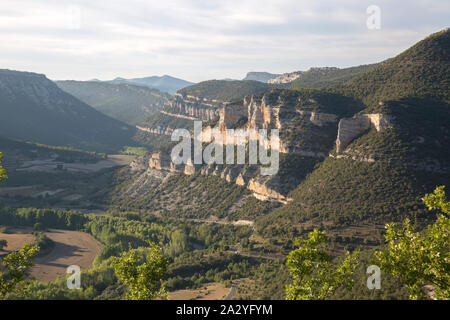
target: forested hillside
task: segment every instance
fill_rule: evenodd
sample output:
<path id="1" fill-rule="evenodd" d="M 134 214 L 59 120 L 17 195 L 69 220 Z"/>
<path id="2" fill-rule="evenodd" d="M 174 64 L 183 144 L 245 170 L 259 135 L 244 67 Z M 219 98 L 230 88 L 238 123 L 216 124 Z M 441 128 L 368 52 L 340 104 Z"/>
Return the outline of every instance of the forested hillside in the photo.
<path id="1" fill-rule="evenodd" d="M 142 123 L 146 119 L 163 108 L 167 103 L 171 96 L 168 94 L 155 89 L 127 84 L 111 84 L 103 82 L 89 81 L 57 81 L 56 84 L 63 90 L 69 93 L 99 111 L 111 117 L 131 125 Z"/>

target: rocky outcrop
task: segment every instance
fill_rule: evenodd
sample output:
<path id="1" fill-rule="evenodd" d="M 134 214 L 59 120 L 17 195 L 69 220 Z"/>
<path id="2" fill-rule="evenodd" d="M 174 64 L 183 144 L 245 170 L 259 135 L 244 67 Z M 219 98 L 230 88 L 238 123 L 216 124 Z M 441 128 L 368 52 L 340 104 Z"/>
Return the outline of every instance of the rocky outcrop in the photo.
<path id="1" fill-rule="evenodd" d="M 285 96 L 270 92 L 262 95 L 254 95 L 247 97 L 240 103 L 225 105 L 219 112 L 220 117 L 218 127 L 225 139 L 227 129 L 238 127 L 242 129 L 252 130 L 256 130 L 254 139 L 258 139 L 258 129 L 280 129 L 280 144 L 279 151 L 283 153 L 294 153 L 306 156 L 323 158 L 328 154 L 336 138 L 338 115 L 295 108 L 298 101 L 295 95 Z M 204 129 L 204 142 L 209 142 L 211 128 Z M 226 141 L 226 138 L 224 143 L 229 143 L 236 144 L 236 139 L 232 141 Z M 320 142 L 314 141 L 317 136 L 322 137 Z M 321 136 L 326 136 L 326 144 L 319 143 L 325 139 Z M 247 123 L 241 123 L 243 120 L 247 119 Z M 302 122 L 305 126 L 299 126 Z"/>
<path id="2" fill-rule="evenodd" d="M 392 116 L 381 114 L 361 114 L 351 118 L 344 118 L 339 121 L 337 137 L 336 142 L 336 151 L 339 153 L 343 151 L 351 141 L 358 137 L 371 128 L 373 128 L 378 132 L 392 126 Z"/>
<path id="3" fill-rule="evenodd" d="M 250 80 L 262 82 L 266 83 L 272 79 L 277 77 L 281 75 L 279 74 L 273 74 L 266 72 L 248 72 L 246 76 L 243 80 Z"/>
<path id="4" fill-rule="evenodd" d="M 287 203 L 290 199 L 274 189 L 270 187 L 270 183 L 273 178 L 253 177 L 249 182 L 247 186 L 248 189 L 253 192 L 253 195 L 258 199 L 264 201 L 277 201 L 283 203 Z"/>
<path id="5" fill-rule="evenodd" d="M 151 156 L 152 155 L 148 153 L 144 155 L 143 156 L 137 157 L 131 162 L 129 166 L 131 171 L 133 172 L 144 171 L 149 167 L 149 160 Z"/>
<path id="6" fill-rule="evenodd" d="M 152 154 L 149 160 L 149 164 L 148 165 L 150 169 L 163 170 L 173 172 L 178 172 L 183 170 L 184 166 L 185 165 L 175 165 L 171 160 L 170 155 L 164 152 L 160 151 Z"/>
<path id="7" fill-rule="evenodd" d="M 196 166 L 191 162 L 189 162 L 185 165 L 184 170 L 184 174 L 189 175 L 191 175 L 195 174 L 196 170 Z"/>
<path id="8" fill-rule="evenodd" d="M 324 113 L 315 112 L 309 111 L 308 111 L 301 110 L 297 111 L 301 116 L 308 120 L 315 125 L 321 127 L 328 124 L 337 122 L 338 120 L 338 116 L 334 114 Z"/>
<path id="9" fill-rule="evenodd" d="M 269 92 L 261 95 L 254 95 L 247 97 L 240 103 L 223 104 L 218 113 L 220 117 L 217 126 L 212 128 L 210 126 L 203 129 L 200 140 L 206 143 L 211 142 L 215 130 L 220 131 L 225 138 L 227 129 L 238 128 L 246 130 L 256 129 L 280 130 L 280 152 L 295 154 L 301 162 L 303 158 L 325 158 L 337 143 L 338 150 L 342 150 L 353 139 L 371 128 L 380 131 L 391 126 L 391 117 L 383 114 L 365 114 L 339 120 L 338 116 L 334 114 L 314 111 L 306 108 L 298 108 L 299 102 L 299 96 L 295 94 L 286 95 Z M 207 176 L 214 175 L 220 177 L 228 182 L 247 188 L 257 198 L 261 200 L 276 201 L 284 203 L 288 201 L 287 194 L 300 182 L 294 173 L 290 175 L 285 173 L 282 179 L 278 175 L 270 176 L 263 176 L 258 173 L 260 168 L 258 165 L 222 165 L 218 164 L 206 165 L 194 165 L 190 163 L 184 165 L 176 166 L 171 163 L 169 155 L 160 152 L 152 154 L 149 160 L 149 168 L 171 172 L 179 172 L 189 175 L 198 174 Z M 318 104 L 315 100 L 309 99 L 304 105 Z M 295 165 L 291 168 L 288 163 L 284 170 L 295 170 Z M 188 97 L 188 99 L 200 101 L 200 98 Z M 223 142 L 236 144 L 236 140 Z"/>
<path id="10" fill-rule="evenodd" d="M 219 122 L 218 124 L 219 130 L 223 131 L 234 126 L 236 124 L 242 119 L 247 120 L 248 114 L 248 108 L 244 104 L 238 103 L 236 104 L 228 104 L 223 106 L 219 111 Z"/>
<path id="11" fill-rule="evenodd" d="M 136 126 L 137 129 L 150 133 L 158 135 L 168 135 L 168 136 L 172 135 L 173 129 L 169 127 L 158 126 L 154 127 L 148 127 Z"/>
<path id="12" fill-rule="evenodd" d="M 174 97 L 169 103 L 169 109 L 174 114 L 182 115 L 194 118 L 198 120 L 203 120 L 207 121 L 212 120 L 217 116 L 219 109 L 224 103 L 223 101 L 206 99 L 206 98 L 197 97 L 190 95 L 183 96 L 177 92 Z"/>
<path id="13" fill-rule="evenodd" d="M 291 82 L 300 77 L 303 73 L 303 71 L 295 71 L 297 72 L 286 73 L 282 74 L 275 78 L 268 80 L 268 83 L 275 84 L 280 84 L 287 83 Z"/>

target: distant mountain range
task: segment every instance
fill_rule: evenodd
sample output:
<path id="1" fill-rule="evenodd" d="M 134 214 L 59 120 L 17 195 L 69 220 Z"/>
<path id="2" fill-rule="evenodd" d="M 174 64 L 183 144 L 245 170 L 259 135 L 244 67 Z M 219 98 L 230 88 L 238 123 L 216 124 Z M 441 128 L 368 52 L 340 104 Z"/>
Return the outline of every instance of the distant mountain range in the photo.
<path id="1" fill-rule="evenodd" d="M 115 84 L 120 83 L 124 83 L 158 89 L 158 90 L 172 94 L 183 88 L 194 84 L 194 83 L 167 75 L 160 76 L 152 76 L 148 77 L 127 79 L 118 77 L 113 80 L 107 81 L 106 82 Z"/>
<path id="2" fill-rule="evenodd" d="M 98 151 L 114 151 L 125 145 L 133 145 L 132 138 L 135 134 L 135 128 L 105 115 L 61 89 L 44 75 L 35 73 L 6 70 L 0 70 L 0 135 L 5 137 L 54 145 L 67 146 Z"/>
<path id="3" fill-rule="evenodd" d="M 93 107 L 97 110 L 111 117 L 127 123 L 131 125 L 135 125 L 141 123 L 154 113 L 162 109 L 171 97 L 168 93 L 162 92 L 156 89 L 133 85 L 126 83 L 118 83 L 114 84 L 96 81 L 55 81 L 60 88 Z"/>

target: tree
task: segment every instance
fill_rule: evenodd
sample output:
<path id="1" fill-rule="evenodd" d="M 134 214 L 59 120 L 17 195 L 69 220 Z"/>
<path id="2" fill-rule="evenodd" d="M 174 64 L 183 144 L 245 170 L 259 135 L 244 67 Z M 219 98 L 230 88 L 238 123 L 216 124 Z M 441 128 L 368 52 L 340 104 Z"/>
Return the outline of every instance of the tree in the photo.
<path id="1" fill-rule="evenodd" d="M 352 276 L 356 268 L 359 251 L 356 251 L 351 254 L 347 251 L 344 259 L 339 265 L 334 266 L 331 255 L 324 251 L 326 243 L 326 232 L 315 229 L 308 236 L 308 240 L 296 240 L 295 243 L 300 248 L 291 251 L 287 258 L 287 266 L 294 280 L 293 284 L 286 287 L 286 300 L 321 300 L 325 299 L 335 292 L 339 287 L 343 286 L 349 290 L 353 288 L 353 280 Z"/>
<path id="2" fill-rule="evenodd" d="M 3 250 L 4 247 L 7 247 L 8 244 L 6 240 L 0 239 L 0 250 Z"/>
<path id="3" fill-rule="evenodd" d="M 33 225 L 33 230 L 36 231 L 46 231 L 46 229 L 43 224 L 44 223 L 38 222 Z"/>
<path id="4" fill-rule="evenodd" d="M 18 289 L 27 283 L 27 278 L 30 274 L 29 275 L 29 270 L 33 265 L 32 258 L 37 254 L 39 250 L 39 246 L 33 246 L 29 244 L 25 244 L 22 249 L 10 253 L 2 259 L 2 263 L 4 271 L 0 272 L 0 299 L 4 299 L 7 294 L 13 291 Z"/>
<path id="5" fill-rule="evenodd" d="M 135 249 L 123 254 L 120 258 L 114 258 L 113 263 L 116 277 L 128 286 L 128 291 L 125 296 L 125 299 L 132 300 L 156 300 L 157 298 L 166 299 L 168 298 L 162 279 L 166 272 L 168 264 L 168 260 L 162 255 L 160 247 L 149 241 L 150 248 L 146 248 L 147 254 L 145 257 L 139 256 L 137 250 Z"/>
<path id="6" fill-rule="evenodd" d="M 436 188 L 433 194 L 427 194 L 422 200 L 430 210 L 441 209 L 444 214 L 439 214 L 435 223 L 428 226 L 428 228 L 421 233 L 416 231 L 415 227 L 407 218 L 402 225 L 391 223 L 386 226 L 387 231 L 385 237 L 387 244 L 386 250 L 374 253 L 377 259 L 378 259 L 383 269 L 396 277 L 399 277 L 408 288 L 410 299 L 423 299 L 431 297 L 435 299 L 450 299 L 450 220 L 447 215 L 450 211 L 450 202 L 447 201 L 444 190 L 444 185 Z M 431 286 L 432 293 L 428 296 L 425 290 L 425 286 Z"/>
<path id="7" fill-rule="evenodd" d="M 7 178 L 6 172 L 5 170 L 1 165 L 0 168 L 0 181 L 1 181 Z M 1 151 L 0 154 L 0 164 L 3 160 L 3 157 Z"/>

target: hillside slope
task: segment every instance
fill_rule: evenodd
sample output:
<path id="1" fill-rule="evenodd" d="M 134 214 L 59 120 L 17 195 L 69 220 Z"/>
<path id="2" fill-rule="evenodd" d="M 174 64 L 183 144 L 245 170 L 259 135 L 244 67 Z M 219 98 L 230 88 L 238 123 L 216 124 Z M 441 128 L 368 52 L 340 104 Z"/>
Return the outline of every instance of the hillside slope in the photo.
<path id="1" fill-rule="evenodd" d="M 376 107 L 379 101 L 384 101 L 404 98 L 407 97 L 429 98 L 450 103 L 450 29 L 446 29 L 431 35 L 397 56 L 378 65 L 370 71 L 343 84 L 336 87 L 340 93 L 353 96 L 361 100 L 369 106 Z"/>
<path id="2" fill-rule="evenodd" d="M 315 67 L 303 72 L 298 72 L 297 78 L 291 82 L 285 83 L 283 87 L 291 89 L 306 88 L 320 88 L 340 84 L 357 77 L 373 69 L 378 64 L 371 64 L 367 65 L 364 65 L 340 69 L 335 67 Z M 285 74 L 288 78 L 290 74 Z M 281 79 L 285 75 L 281 75 Z M 276 79 L 270 80 L 275 81 Z"/>
<path id="3" fill-rule="evenodd" d="M 281 75 L 277 74 L 273 74 L 266 72 L 248 72 L 245 78 L 241 80 L 252 80 L 261 82 L 266 83 L 271 79 L 275 78 Z"/>
<path id="4" fill-rule="evenodd" d="M 158 76 L 152 76 L 148 77 L 127 79 L 121 78 L 117 78 L 107 82 L 115 84 L 120 83 L 125 83 L 135 85 L 144 86 L 150 88 L 154 88 L 166 93 L 173 94 L 177 91 L 183 88 L 194 84 L 194 83 L 181 79 L 173 77 L 166 75 L 160 77 Z"/>
<path id="5" fill-rule="evenodd" d="M 111 118 L 101 113 L 62 90 L 54 83 L 41 74 L 4 70 L 0 70 L 0 135 L 10 138 L 30 141 L 53 145 L 70 146 L 84 149 L 101 151 L 116 150 L 122 146 L 133 144 L 131 140 L 136 130 L 122 122 Z"/>
<path id="6" fill-rule="evenodd" d="M 213 99 L 224 101 L 231 101 L 243 99 L 246 96 L 253 94 L 263 93 L 273 87 L 272 86 L 258 81 L 248 80 L 240 81 L 212 80 L 208 80 L 182 89 L 177 92 L 184 96 L 189 95 L 202 98 Z"/>
<path id="7" fill-rule="evenodd" d="M 328 222 L 335 226 L 377 224 L 382 225 L 387 222 L 400 220 L 406 217 L 422 220 L 430 217 L 420 199 L 424 194 L 432 191 L 436 185 L 450 185 L 450 133 L 448 125 L 450 121 L 450 106 L 448 102 L 450 49 L 449 30 L 444 30 L 425 39 L 396 57 L 385 62 L 363 75 L 333 89 L 365 103 L 367 107 L 350 119 L 339 121 L 339 131 L 353 132 L 368 114 L 379 115 L 390 121 L 384 130 L 376 130 L 372 125 L 361 131 L 341 150 L 331 150 L 330 155 L 288 195 L 293 201 L 258 220 L 257 229 L 258 233 L 267 237 L 291 237 L 300 232 L 306 222 L 317 226 Z"/>
<path id="8" fill-rule="evenodd" d="M 140 123 L 153 114 L 163 108 L 170 98 L 170 95 L 155 89 L 127 84 L 111 84 L 102 82 L 90 81 L 57 81 L 56 84 L 63 90 L 93 107 L 97 110 L 111 117 L 129 124 L 134 125 Z"/>

